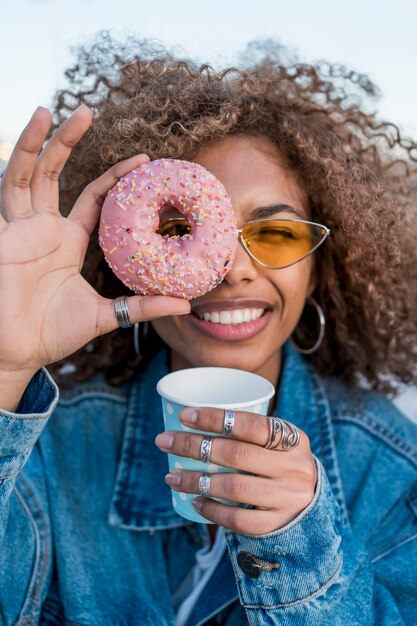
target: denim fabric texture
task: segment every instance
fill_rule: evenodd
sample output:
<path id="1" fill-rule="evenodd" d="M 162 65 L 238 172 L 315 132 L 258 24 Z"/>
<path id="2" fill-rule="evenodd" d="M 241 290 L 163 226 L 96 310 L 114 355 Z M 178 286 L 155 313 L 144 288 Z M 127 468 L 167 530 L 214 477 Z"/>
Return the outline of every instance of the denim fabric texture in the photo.
<path id="1" fill-rule="evenodd" d="M 203 546 L 207 525 L 188 522 L 173 512 L 170 489 L 163 480 L 168 468 L 166 456 L 155 447 L 154 437 L 164 429 L 160 399 L 156 392 L 156 382 L 168 372 L 168 355 L 164 349 L 134 382 L 118 388 L 110 387 L 100 376 L 61 395 L 45 370 L 34 376 L 15 414 L 0 410 L 0 624 L 6 626 L 52 625 L 111 626 L 173 626 L 175 618 L 171 596 L 193 566 L 195 551 Z M 319 480 L 314 498 L 305 510 L 286 527 L 257 537 L 226 530 L 228 550 L 188 619 L 187 626 L 199 626 L 207 623 L 228 626 L 323 625 L 336 626 L 417 624 L 417 428 L 380 394 L 358 389 L 348 389 L 337 380 L 320 378 L 303 358 L 288 345 L 284 349 L 283 368 L 275 414 L 294 422 L 308 434 L 317 463 Z M 238 557 L 244 551 L 263 561 L 260 576 L 254 579 L 240 567 Z"/>

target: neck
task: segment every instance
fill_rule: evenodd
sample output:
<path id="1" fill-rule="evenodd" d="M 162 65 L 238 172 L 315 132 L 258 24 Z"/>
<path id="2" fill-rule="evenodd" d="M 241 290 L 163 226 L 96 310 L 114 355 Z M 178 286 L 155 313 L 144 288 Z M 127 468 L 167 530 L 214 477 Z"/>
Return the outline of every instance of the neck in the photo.
<path id="1" fill-rule="evenodd" d="M 263 377 L 270 381 L 274 386 L 277 391 L 281 372 L 282 356 L 281 350 L 275 353 L 264 363 L 261 366 L 250 371 Z M 212 363 L 207 364 L 203 363 L 196 364 L 188 362 L 182 355 L 172 349 L 170 352 L 170 365 L 171 371 L 176 371 L 193 367 L 204 366 L 216 366 Z M 276 393 L 271 400 L 269 405 L 268 414 L 270 415 L 276 403 Z"/>

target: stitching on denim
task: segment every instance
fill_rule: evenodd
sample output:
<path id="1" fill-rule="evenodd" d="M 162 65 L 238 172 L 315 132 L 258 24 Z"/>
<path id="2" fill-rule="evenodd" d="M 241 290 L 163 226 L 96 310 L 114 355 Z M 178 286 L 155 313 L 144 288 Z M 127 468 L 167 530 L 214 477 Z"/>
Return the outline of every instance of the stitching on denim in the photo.
<path id="1" fill-rule="evenodd" d="M 332 472 L 331 482 L 332 490 L 334 489 L 334 494 L 339 505 L 342 517 L 345 523 L 348 523 L 348 515 L 344 492 L 337 456 L 337 451 L 331 429 L 333 428 L 332 419 L 330 412 L 330 408 L 327 401 L 327 396 L 322 382 L 312 368 L 311 377 L 314 398 L 318 407 L 322 403 L 326 402 L 327 406 L 326 414 L 329 422 L 328 439 L 330 447 L 330 455 L 328 456 L 330 463 L 324 460 L 326 455 L 324 442 L 325 440 L 323 426 L 317 412 L 317 422 L 319 429 L 322 452 L 325 468 L 326 464 Z"/>
<path id="2" fill-rule="evenodd" d="M 403 534 L 396 538 L 396 542 L 387 543 L 381 548 L 385 550 L 384 551 L 372 558 L 372 563 L 374 563 L 386 556 L 396 549 L 412 541 L 417 538 L 417 531 L 412 535 Z M 404 538 L 403 542 L 400 538 Z"/>
<path id="3" fill-rule="evenodd" d="M 66 617 L 64 613 L 60 614 L 56 612 L 52 609 L 50 604 L 46 603 L 45 602 L 44 610 L 49 613 L 54 617 L 61 619 L 62 618 L 64 619 L 66 623 L 71 624 L 71 626 L 88 626 L 90 625 L 85 622 L 81 623 L 80 622 L 76 622 Z"/>
<path id="4" fill-rule="evenodd" d="M 29 501 L 32 500 L 37 504 L 37 509 L 39 520 L 39 525 L 43 530 L 44 542 L 41 541 L 41 535 L 34 517 L 31 512 L 30 514 L 37 532 L 35 534 L 38 541 L 39 553 L 38 563 L 40 566 L 36 572 L 34 566 L 34 573 L 29 590 L 32 586 L 32 580 L 35 587 L 30 610 L 31 612 L 37 604 L 39 594 L 46 572 L 46 568 L 49 557 L 46 538 L 47 534 L 47 525 L 44 518 L 40 504 L 37 500 L 35 495 L 25 478 L 21 475 L 20 478 L 20 482 L 26 491 Z M 39 560 L 41 555 L 42 543 L 44 543 L 43 558 L 41 564 Z M 29 599 L 28 595 L 21 611 L 25 611 Z M 28 502 L 25 503 L 29 513 L 30 509 Z M 23 492 L 21 495 L 22 499 L 24 499 Z"/>
<path id="5" fill-rule="evenodd" d="M 127 408 L 124 425 L 123 434 L 123 445 L 116 476 L 116 485 L 114 497 L 112 504 L 119 520 L 122 520 L 118 507 L 122 502 L 121 494 L 126 492 L 128 481 L 128 477 L 131 473 L 134 454 L 128 455 L 128 461 L 125 460 L 126 447 L 131 448 L 132 440 L 136 440 L 136 434 L 140 419 L 132 419 L 132 413 L 136 413 L 140 414 L 140 402 L 138 402 L 138 392 L 136 386 L 132 385 L 130 389 L 130 394 L 127 400 Z M 119 473 L 120 467 L 124 468 L 124 472 L 119 478 Z M 131 525 L 124 524 L 120 526 L 131 529 Z M 127 435 L 127 428 L 131 428 L 131 432 Z M 150 529 L 155 530 L 154 524 Z M 133 420 L 133 429 L 131 425 Z"/>
<path id="6" fill-rule="evenodd" d="M 335 571 L 329 579 L 324 584 L 311 594 L 303 598 L 287 603 L 283 603 L 272 605 L 252 605 L 244 604 L 243 606 L 250 609 L 261 608 L 268 610 L 278 608 L 286 608 L 298 605 L 306 602 L 314 598 L 321 593 L 331 586 L 331 585 L 340 573 L 343 565 L 343 555 L 341 555 L 340 560 L 338 566 Z"/>
<path id="7" fill-rule="evenodd" d="M 31 524 L 34 530 L 35 540 L 35 545 L 39 546 L 40 542 L 39 537 L 39 532 L 36 523 L 32 514 L 26 502 L 17 485 L 16 485 L 14 489 L 14 493 L 20 502 L 31 522 Z M 33 585 L 36 578 L 37 563 L 40 560 L 35 547 L 35 557 L 33 566 L 32 571 L 32 575 L 28 587 L 28 591 L 24 599 L 20 613 L 24 612 Z M 27 623 L 28 619 L 32 620 L 32 616 L 26 617 L 21 617 L 19 616 L 15 626 Z"/>
<path id="8" fill-rule="evenodd" d="M 394 545 L 388 550 L 378 555 L 372 559 L 372 563 L 374 563 L 378 561 L 386 556 L 396 549 L 412 541 L 417 538 L 417 533 L 409 537 L 400 543 Z"/>
<path id="9" fill-rule="evenodd" d="M 14 413 L 10 411 L 4 410 L 0 410 L 0 416 L 5 416 L 12 420 L 34 420 L 32 419 L 47 420 L 55 409 L 58 402 L 59 394 L 59 390 L 55 382 L 52 378 L 48 371 L 44 368 L 42 368 L 42 371 L 52 389 L 54 393 L 54 398 L 48 411 L 41 413 L 19 414 Z"/>
<path id="10" fill-rule="evenodd" d="M 320 438 L 320 444 L 322 453 L 323 465 L 326 469 L 328 467 L 327 454 L 324 443 L 324 436 L 323 429 L 319 415 L 319 411 L 316 412 L 317 422 Z M 312 376 L 312 385 L 311 385 L 314 398 L 316 405 L 320 404 L 319 403 L 317 382 Z"/>
<path id="11" fill-rule="evenodd" d="M 14 478 L 17 476 L 20 470 L 18 470 L 18 471 L 12 474 L 5 475 L 4 474 L 0 480 L 0 486 L 4 484 L 4 482 L 5 482 Z"/>
<path id="12" fill-rule="evenodd" d="M 406 538 L 411 534 L 409 533 L 415 532 L 415 529 L 411 529 L 406 532 L 402 533 L 401 533 L 394 538 L 383 543 L 373 549 L 369 550 L 369 554 L 371 555 L 375 553 L 376 556 L 380 550 L 386 550 L 396 545 L 398 541 L 400 541 L 405 538 Z"/>
<path id="13" fill-rule="evenodd" d="M 43 553 L 43 558 L 40 564 L 40 568 L 36 575 L 34 581 L 35 585 L 38 579 L 37 586 L 34 591 L 31 610 L 35 609 L 38 599 L 39 594 L 46 571 L 46 566 L 48 561 L 49 555 L 47 548 L 46 533 L 47 535 L 47 527 L 43 517 L 41 508 L 38 502 L 39 525 L 44 527 L 44 542 L 41 541 L 41 533 L 38 534 L 39 540 L 39 551 L 41 551 L 42 542 L 45 545 Z M 36 497 L 23 477 L 21 475 L 21 481 L 29 496 L 29 498 L 36 500 Z M 33 517 L 35 524 L 37 523 Z"/>
<path id="14" fill-rule="evenodd" d="M 335 413 L 333 420 L 347 423 L 351 422 L 361 427 L 372 434 L 392 448 L 397 452 L 404 456 L 417 467 L 417 449 L 412 447 L 396 432 L 390 430 L 386 425 L 379 421 L 371 414 L 365 412 L 359 416 L 359 414 Z"/>
<path id="15" fill-rule="evenodd" d="M 95 391 L 92 390 L 88 392 L 83 392 L 71 398 L 65 398 L 61 397 L 59 402 L 60 406 L 73 406 L 87 399 L 109 400 L 123 404 L 128 404 L 128 400 L 125 396 L 113 394 L 107 391 L 101 390 L 101 393 L 99 390 Z"/>

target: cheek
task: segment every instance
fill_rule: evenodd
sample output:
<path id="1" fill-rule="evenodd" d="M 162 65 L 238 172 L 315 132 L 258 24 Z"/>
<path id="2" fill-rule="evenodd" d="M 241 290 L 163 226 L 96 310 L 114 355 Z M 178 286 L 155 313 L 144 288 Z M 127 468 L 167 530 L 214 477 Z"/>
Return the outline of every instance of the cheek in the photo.
<path id="1" fill-rule="evenodd" d="M 288 305 L 295 301 L 304 303 L 308 296 L 313 291 L 314 283 L 312 274 L 313 266 L 312 262 L 307 260 L 281 270 L 269 270 L 269 279 L 274 286 L 276 290 L 280 293 L 285 305 Z"/>

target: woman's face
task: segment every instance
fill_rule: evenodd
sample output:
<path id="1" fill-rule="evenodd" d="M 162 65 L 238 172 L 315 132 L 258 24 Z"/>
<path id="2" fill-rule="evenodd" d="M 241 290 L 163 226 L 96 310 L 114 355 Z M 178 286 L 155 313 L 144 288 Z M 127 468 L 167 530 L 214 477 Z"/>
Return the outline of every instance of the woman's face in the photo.
<path id="1" fill-rule="evenodd" d="M 209 293 L 191 302 L 192 311 L 190 315 L 161 318 L 152 322 L 156 331 L 171 350 L 171 364 L 173 369 L 197 366 L 221 366 L 242 369 L 260 374 L 276 385 L 280 370 L 281 347 L 294 330 L 304 307 L 305 300 L 314 288 L 312 273 L 313 261 L 311 256 L 285 269 L 271 270 L 258 265 L 239 244 L 235 261 L 222 283 Z M 291 172 L 281 164 L 274 146 L 266 139 L 246 137 L 231 137 L 204 146 L 194 160 L 212 172 L 224 185 L 232 201 L 239 227 L 251 219 L 256 208 L 288 204 L 294 211 L 279 212 L 278 217 L 308 219 L 306 197 Z M 252 321 L 233 324 L 219 322 L 228 320 L 228 315 L 220 315 L 225 311 L 233 314 L 236 321 L 249 308 Z M 200 319 L 205 312 L 210 314 L 208 321 Z"/>

